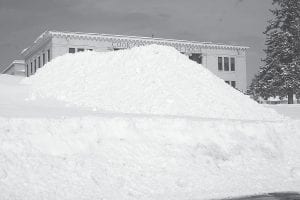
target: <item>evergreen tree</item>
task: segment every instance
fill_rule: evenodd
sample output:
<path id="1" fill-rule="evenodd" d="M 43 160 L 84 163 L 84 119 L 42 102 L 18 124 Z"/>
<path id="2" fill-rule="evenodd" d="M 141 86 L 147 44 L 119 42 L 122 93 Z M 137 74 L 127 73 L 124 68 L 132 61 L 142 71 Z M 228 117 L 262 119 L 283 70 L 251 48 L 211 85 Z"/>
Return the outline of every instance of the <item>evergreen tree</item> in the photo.
<path id="1" fill-rule="evenodd" d="M 288 96 L 288 103 L 293 103 L 293 95 L 300 97 L 300 0 L 273 0 L 274 9 L 270 10 L 274 16 L 274 19 L 270 20 L 265 32 L 266 36 L 266 50 L 265 48 L 266 57 L 264 60 L 264 65 L 260 67 L 260 71 L 254 78 L 250 88 L 252 95 L 256 98 L 261 97 L 265 99 L 272 96 L 278 96 L 281 98 Z"/>

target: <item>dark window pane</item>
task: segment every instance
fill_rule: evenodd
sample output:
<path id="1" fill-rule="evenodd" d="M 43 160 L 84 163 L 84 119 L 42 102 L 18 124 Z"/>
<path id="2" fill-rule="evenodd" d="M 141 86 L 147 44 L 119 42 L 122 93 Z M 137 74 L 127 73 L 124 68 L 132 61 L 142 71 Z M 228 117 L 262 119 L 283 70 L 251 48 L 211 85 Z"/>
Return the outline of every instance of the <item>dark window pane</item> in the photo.
<path id="1" fill-rule="evenodd" d="M 78 47 L 77 52 L 83 52 L 85 50 L 83 48 L 79 48 Z"/>
<path id="2" fill-rule="evenodd" d="M 46 64 L 45 53 L 43 53 L 43 66 Z"/>
<path id="3" fill-rule="evenodd" d="M 27 63 L 26 66 L 26 76 L 29 77 L 29 67 Z"/>
<path id="4" fill-rule="evenodd" d="M 224 57 L 224 71 L 229 71 L 229 58 L 228 57 Z"/>
<path id="5" fill-rule="evenodd" d="M 38 60 L 38 68 L 42 67 L 41 66 L 41 57 L 39 55 Z"/>
<path id="6" fill-rule="evenodd" d="M 48 55 L 48 62 L 51 60 L 50 49 L 47 51 Z"/>
<path id="7" fill-rule="evenodd" d="M 236 88 L 236 81 L 231 81 L 231 86 L 235 88 Z"/>
<path id="8" fill-rule="evenodd" d="M 35 58 L 34 63 L 34 72 L 36 72 L 37 67 L 37 63 Z"/>
<path id="9" fill-rule="evenodd" d="M 225 81 L 225 83 L 230 84 L 230 81 Z"/>
<path id="10" fill-rule="evenodd" d="M 195 53 L 190 56 L 189 57 L 190 59 L 200 64 L 202 64 L 202 54 L 196 53 Z"/>
<path id="11" fill-rule="evenodd" d="M 75 53 L 75 48 L 69 48 L 69 53 Z"/>
<path id="12" fill-rule="evenodd" d="M 218 57 L 218 70 L 221 71 L 223 70 L 223 66 L 222 59 L 223 61 L 222 57 Z"/>
<path id="13" fill-rule="evenodd" d="M 231 58 L 230 63 L 231 61 L 231 71 L 235 71 L 235 58 Z"/>
<path id="14" fill-rule="evenodd" d="M 88 49 L 88 51 L 93 51 L 93 49 Z"/>
<path id="15" fill-rule="evenodd" d="M 30 69 L 30 74 L 32 74 L 33 70 L 33 63 L 31 61 L 30 65 L 31 71 Z"/>

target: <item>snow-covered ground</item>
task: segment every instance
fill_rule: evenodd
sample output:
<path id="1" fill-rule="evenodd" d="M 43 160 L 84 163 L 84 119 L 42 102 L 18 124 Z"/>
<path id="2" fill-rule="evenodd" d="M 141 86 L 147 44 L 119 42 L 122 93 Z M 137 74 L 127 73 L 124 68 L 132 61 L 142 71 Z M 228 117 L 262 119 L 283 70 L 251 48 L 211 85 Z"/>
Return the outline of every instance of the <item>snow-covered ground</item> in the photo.
<path id="1" fill-rule="evenodd" d="M 228 110 L 222 110 L 225 117 L 217 117 L 214 109 L 207 117 L 199 111 L 193 112 L 200 115 L 165 113 L 119 112 L 115 109 L 110 110 L 92 109 L 87 105 L 80 106 L 69 101 L 59 101 L 54 94 L 47 97 L 32 96 L 37 91 L 35 86 L 20 78 L 4 75 L 0 75 L 0 200 L 18 199 L 27 200 L 44 199 L 108 199 L 169 199 L 197 199 L 201 200 L 284 191 L 300 191 L 300 112 L 291 112 L 290 106 L 281 105 L 276 108 L 280 113 L 290 115 L 292 119 L 281 117 L 268 107 L 264 110 L 260 104 L 257 108 L 255 103 L 247 103 L 248 99 L 238 98 L 245 100 L 244 105 L 250 104 L 255 107 L 243 109 L 250 115 L 250 119 L 228 118 L 228 116 L 244 116 L 240 111 L 230 114 Z M 252 111 L 270 111 L 269 115 L 264 115 L 266 119 L 262 117 L 251 118 L 256 115 Z M 164 103 L 159 99 L 149 99 L 148 105 L 155 105 L 155 102 Z M 175 95 L 172 100 L 176 106 L 180 103 Z M 70 92 L 71 98 L 80 99 L 81 95 L 73 96 Z M 225 89 L 229 97 L 231 88 Z M 223 88 L 220 81 L 217 88 Z M 148 107 L 143 107 L 144 111 L 149 111 Z M 88 96 L 87 101 L 94 103 Z M 227 105 L 218 105 L 220 109 Z M 241 95 L 232 90 L 234 95 Z M 156 107 L 156 111 L 164 110 Z M 217 99 L 214 103 L 221 104 Z M 206 101 L 207 106 L 213 105 Z M 231 105 L 237 108 L 241 105 Z M 170 111 L 170 107 L 163 111 Z M 272 121 L 271 116 L 276 116 Z"/>

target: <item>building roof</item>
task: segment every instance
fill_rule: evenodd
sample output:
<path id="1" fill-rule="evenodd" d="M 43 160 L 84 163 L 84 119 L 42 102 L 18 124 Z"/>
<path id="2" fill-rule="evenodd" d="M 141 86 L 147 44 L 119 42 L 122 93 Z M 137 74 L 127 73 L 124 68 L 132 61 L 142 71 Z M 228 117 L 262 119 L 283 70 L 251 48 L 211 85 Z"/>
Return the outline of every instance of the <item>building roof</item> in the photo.
<path id="1" fill-rule="evenodd" d="M 228 49 L 246 50 L 246 49 L 250 48 L 245 46 L 231 45 L 222 44 L 218 43 L 206 42 L 193 41 L 183 40 L 169 39 L 161 38 L 145 37 L 139 36 L 117 35 L 108 34 L 90 33 L 77 32 L 55 31 L 46 31 L 38 37 L 33 43 L 32 45 L 25 49 L 20 53 L 24 56 L 29 54 L 33 50 L 39 46 L 46 41 L 54 37 L 62 38 L 60 37 L 73 38 L 87 40 L 93 40 L 116 41 L 120 40 L 125 41 L 137 41 L 142 42 L 148 44 L 152 44 L 152 43 L 164 45 L 181 45 L 198 46 L 202 48 L 209 48 Z"/>

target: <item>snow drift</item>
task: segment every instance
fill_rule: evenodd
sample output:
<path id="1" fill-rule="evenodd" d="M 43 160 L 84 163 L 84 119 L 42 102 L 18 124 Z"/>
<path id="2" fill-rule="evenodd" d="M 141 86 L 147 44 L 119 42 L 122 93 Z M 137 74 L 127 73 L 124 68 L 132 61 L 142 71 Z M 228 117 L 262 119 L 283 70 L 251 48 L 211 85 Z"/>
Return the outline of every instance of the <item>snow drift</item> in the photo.
<path id="1" fill-rule="evenodd" d="M 49 63 L 26 81 L 32 85 L 32 98 L 41 97 L 53 97 L 71 104 L 85 107 L 104 112 L 140 113 L 147 114 L 193 116 L 211 118 L 242 119 L 259 120 L 277 120 L 283 118 L 271 109 L 265 108 L 231 87 L 204 67 L 193 61 L 189 60 L 187 56 L 183 55 L 173 48 L 164 46 L 152 45 L 148 46 L 138 47 L 128 50 L 123 50 L 115 52 L 85 52 L 74 54 L 68 54 L 57 58 Z"/>
<path id="2" fill-rule="evenodd" d="M 187 200 L 196 199 L 203 200 L 281 191 L 299 191 L 300 185 L 300 120 L 265 121 L 213 119 L 195 117 L 145 114 L 107 113 L 67 105 L 53 98 L 38 98 L 34 101 L 26 101 L 30 87 L 33 87 L 33 94 L 39 97 L 59 97 L 49 81 L 56 85 L 58 91 L 62 91 L 70 104 L 76 99 L 81 101 L 85 98 L 98 107 L 105 106 L 108 111 L 116 111 L 120 109 L 113 104 L 106 105 L 91 96 L 90 81 L 102 81 L 92 72 L 92 78 L 84 74 L 82 80 L 72 71 L 64 73 L 74 73 L 65 77 L 79 90 L 77 95 L 71 85 L 61 85 L 56 82 L 63 82 L 63 77 L 52 76 L 50 72 L 55 68 L 64 72 L 63 66 L 52 64 L 63 60 L 74 61 L 74 70 L 87 73 L 84 69 L 90 65 L 77 65 L 83 61 L 78 57 L 101 58 L 109 55 L 115 59 L 115 55 L 130 54 L 131 51 L 113 53 L 84 53 L 76 55 L 69 55 L 56 59 L 34 77 L 28 80 L 33 83 L 28 85 L 20 84 L 18 78 L 0 75 L 0 200 L 34 200 L 47 199 L 80 200 L 91 199 L 114 200 L 118 199 L 131 200 L 137 199 L 142 200 Z M 232 105 L 228 102 L 223 106 L 217 105 L 226 118 L 230 113 L 230 109 L 245 106 L 244 110 L 252 116 L 263 114 L 263 111 L 272 111 L 254 103 L 226 85 L 200 66 L 178 55 L 195 69 L 217 81 L 217 86 L 208 87 L 227 91 L 229 97 L 222 96 L 228 100 L 234 97 L 239 98 L 238 105 Z M 123 103 L 122 108 L 132 110 L 132 106 L 140 111 L 148 111 L 140 105 L 160 105 L 150 99 L 139 105 Z M 118 79 L 112 81 L 115 87 L 120 88 L 120 82 L 126 87 L 138 88 L 126 80 Z M 174 98 L 175 106 L 182 101 L 175 94 Z M 204 99 L 199 99 L 213 109 L 213 104 Z M 156 111 L 172 112 L 171 107 L 165 110 L 158 107 Z M 157 91 L 163 91 L 168 87 L 161 85 Z M 217 94 L 212 91 L 203 89 L 203 93 Z M 234 112 L 235 117 L 245 117 L 239 109 L 239 116 Z M 118 74 L 120 66 L 118 62 L 114 73 Z M 106 90 L 96 84 L 96 91 Z M 99 70 L 104 72 L 112 78 L 111 71 Z M 100 73 L 105 82 L 110 80 Z M 86 86 L 76 83 L 77 78 L 79 83 L 87 82 Z M 115 96 L 104 96 L 115 101 Z M 207 114 L 211 116 L 218 113 L 212 111 Z M 191 103 L 189 109 L 199 104 Z M 112 84 L 107 84 L 107 89 L 111 89 Z M 124 98 L 130 98 L 120 91 Z M 277 116 L 271 113 L 265 117 Z M 49 94 L 42 86 L 48 87 Z M 146 94 L 141 91 L 136 96 Z M 100 94 L 96 93 L 93 95 L 99 98 Z M 184 102 L 191 100 L 183 97 Z M 153 96 L 163 102 L 159 96 Z M 215 103 L 224 102 L 217 99 Z M 187 77 L 183 83 L 188 83 Z M 93 64 L 92 60 L 85 60 Z M 37 84 L 41 84 L 40 91 Z M 63 88 L 70 88 L 69 92 Z M 47 79 L 50 75 L 53 80 Z M 153 79 L 157 76 L 154 72 Z M 177 85 L 174 79 L 173 85 Z M 195 113 L 201 114 L 200 110 Z"/>
<path id="3" fill-rule="evenodd" d="M 299 191 L 300 185 L 300 145 L 299 125 L 270 122 L 266 123 L 227 121 L 201 121 L 185 119 L 171 119 L 152 117 L 120 117 L 93 117 L 50 119 L 29 118 L 25 119 L 0 119 L 0 200 L 38 200 L 42 199 L 51 200 L 82 200 L 86 199 L 95 200 L 101 199 L 112 200 L 158 200 L 188 200 L 195 199 L 204 200 L 244 195 L 250 195 L 270 192 L 291 191 Z"/>

